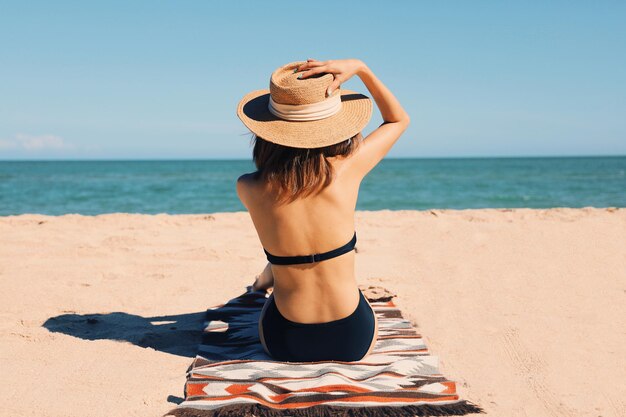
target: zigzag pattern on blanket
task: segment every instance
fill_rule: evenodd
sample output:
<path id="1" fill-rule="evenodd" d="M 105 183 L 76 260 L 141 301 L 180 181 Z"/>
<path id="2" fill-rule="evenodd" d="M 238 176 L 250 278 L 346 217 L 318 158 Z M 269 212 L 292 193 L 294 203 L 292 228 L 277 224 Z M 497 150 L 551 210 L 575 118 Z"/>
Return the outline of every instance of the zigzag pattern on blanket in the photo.
<path id="1" fill-rule="evenodd" d="M 446 379 L 438 370 L 438 357 L 430 354 L 421 336 L 390 299 L 395 296 L 382 287 L 370 287 L 361 289 L 369 300 L 378 318 L 379 334 L 373 351 L 361 361 L 352 362 L 332 361 L 308 362 L 287 362 L 275 361 L 264 352 L 258 336 L 258 321 L 261 310 L 269 294 L 263 291 L 245 293 L 223 304 L 207 309 L 202 341 L 198 348 L 198 353 L 188 369 L 184 393 L 185 400 L 164 416 L 189 417 L 226 417 L 233 416 L 265 417 L 284 416 L 303 417 L 340 416 L 361 417 L 435 415 L 459 415 L 484 412 L 480 407 L 458 397 L 455 382 Z"/>

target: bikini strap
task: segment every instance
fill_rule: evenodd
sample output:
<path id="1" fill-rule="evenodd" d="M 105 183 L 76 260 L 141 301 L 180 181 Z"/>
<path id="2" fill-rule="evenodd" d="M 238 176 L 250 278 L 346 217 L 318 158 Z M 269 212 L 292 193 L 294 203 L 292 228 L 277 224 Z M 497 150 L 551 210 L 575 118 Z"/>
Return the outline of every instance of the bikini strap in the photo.
<path id="1" fill-rule="evenodd" d="M 277 256 L 270 254 L 264 247 L 263 249 L 269 262 L 273 264 L 282 265 L 309 263 L 317 262 L 337 257 L 354 249 L 357 240 L 355 231 L 351 240 L 347 243 L 339 248 L 322 253 L 316 254 L 297 256 Z"/>

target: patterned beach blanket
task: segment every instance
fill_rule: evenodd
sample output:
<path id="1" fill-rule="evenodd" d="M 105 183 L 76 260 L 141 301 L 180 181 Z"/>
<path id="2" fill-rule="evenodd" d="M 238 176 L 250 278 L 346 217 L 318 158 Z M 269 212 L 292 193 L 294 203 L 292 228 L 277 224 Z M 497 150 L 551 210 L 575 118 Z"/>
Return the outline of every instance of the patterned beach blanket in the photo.
<path id="1" fill-rule="evenodd" d="M 255 417 L 278 416 L 308 417 L 345 416 L 355 417 L 447 415 L 459 415 L 484 412 L 480 407 L 466 400 L 459 399 L 454 382 L 446 379 L 438 370 L 438 357 L 430 354 L 421 336 L 391 300 L 396 296 L 382 287 L 360 287 L 376 313 L 379 323 L 378 339 L 372 352 L 360 361 L 283 362 L 274 360 L 265 353 L 259 339 L 258 324 L 261 310 L 270 293 L 266 291 L 247 292 L 223 304 L 209 308 L 206 313 L 202 340 L 195 358 L 187 370 L 187 379 L 184 389 L 184 401 L 163 416 L 192 417 Z"/>

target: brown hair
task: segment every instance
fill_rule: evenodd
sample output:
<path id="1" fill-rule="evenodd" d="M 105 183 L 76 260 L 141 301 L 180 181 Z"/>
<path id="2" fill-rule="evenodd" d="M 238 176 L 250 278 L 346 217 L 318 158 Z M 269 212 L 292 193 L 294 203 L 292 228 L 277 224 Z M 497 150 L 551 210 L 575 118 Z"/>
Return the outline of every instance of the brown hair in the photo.
<path id="1" fill-rule="evenodd" d="M 354 136 L 336 144 L 318 148 L 298 148 L 281 145 L 270 142 L 254 134 L 251 140 L 254 144 L 253 155 L 253 160 L 257 168 L 254 177 L 265 181 L 270 185 L 270 189 L 277 192 L 277 199 L 278 203 L 291 202 L 301 197 L 307 196 L 315 192 L 320 192 L 331 183 L 334 177 L 333 165 L 325 158 L 337 156 L 346 157 L 352 154 L 362 142 L 363 135 L 359 132 Z"/>

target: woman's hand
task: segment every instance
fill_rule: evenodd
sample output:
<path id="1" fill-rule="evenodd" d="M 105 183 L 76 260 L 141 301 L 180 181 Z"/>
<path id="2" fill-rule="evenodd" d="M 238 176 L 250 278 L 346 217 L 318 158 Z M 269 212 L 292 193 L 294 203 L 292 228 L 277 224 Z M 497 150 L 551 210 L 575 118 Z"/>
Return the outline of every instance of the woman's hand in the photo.
<path id="1" fill-rule="evenodd" d="M 303 72 L 299 75 L 300 80 L 319 73 L 331 73 L 334 75 L 334 79 L 327 91 L 327 96 L 329 96 L 340 84 L 345 82 L 365 67 L 365 65 L 361 60 L 355 59 L 332 60 L 320 61 L 313 59 L 308 59 L 306 63 L 297 67 L 295 72 Z"/>
<path id="2" fill-rule="evenodd" d="M 273 274 L 271 268 L 271 264 L 268 262 L 265 268 L 260 274 L 256 276 L 256 280 L 252 286 L 252 291 L 266 290 L 274 285 L 274 279 Z"/>

